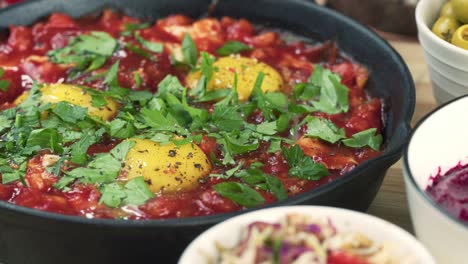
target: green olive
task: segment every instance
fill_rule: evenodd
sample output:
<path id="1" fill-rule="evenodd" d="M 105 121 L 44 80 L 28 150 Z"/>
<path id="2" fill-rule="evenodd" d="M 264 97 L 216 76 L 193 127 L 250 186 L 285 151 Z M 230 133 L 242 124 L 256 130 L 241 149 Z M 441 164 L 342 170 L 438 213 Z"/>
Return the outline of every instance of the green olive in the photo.
<path id="1" fill-rule="evenodd" d="M 448 16 L 450 17 L 455 16 L 451 2 L 446 2 L 448 3 L 444 4 L 440 12 L 440 16 Z"/>
<path id="2" fill-rule="evenodd" d="M 453 11 L 458 20 L 463 23 L 466 24 L 468 23 L 468 0 L 451 0 L 451 4 L 453 9 Z"/>
<path id="3" fill-rule="evenodd" d="M 434 25 L 432 29 L 432 30 L 438 37 L 447 41 L 450 41 L 454 32 L 456 31 L 459 26 L 460 28 L 460 23 L 453 17 L 449 17 L 443 16 L 438 19 Z"/>
<path id="4" fill-rule="evenodd" d="M 468 50 L 468 25 L 463 25 L 456 30 L 452 37 L 452 44 L 456 45 L 457 46 L 466 50 Z"/>

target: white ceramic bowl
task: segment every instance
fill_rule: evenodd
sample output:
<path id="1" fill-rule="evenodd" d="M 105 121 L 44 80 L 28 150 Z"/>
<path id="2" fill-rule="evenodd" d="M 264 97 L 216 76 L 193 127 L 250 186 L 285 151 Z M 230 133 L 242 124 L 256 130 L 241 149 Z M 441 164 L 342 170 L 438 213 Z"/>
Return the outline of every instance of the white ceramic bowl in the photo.
<path id="1" fill-rule="evenodd" d="M 251 223 L 256 221 L 277 222 L 288 214 L 293 213 L 298 213 L 315 217 L 320 216 L 329 217 L 339 231 L 358 231 L 363 233 L 375 241 L 380 242 L 388 242 L 397 245 L 395 255 L 406 260 L 405 264 L 435 264 L 434 260 L 424 247 L 413 237 L 409 233 L 394 225 L 378 218 L 368 215 L 350 210 L 330 207 L 316 206 L 286 206 L 260 210 L 237 216 L 212 227 L 203 233 L 192 242 L 184 252 L 179 261 L 179 264 L 197 264 L 208 263 L 206 255 L 214 259 L 217 255 L 215 244 L 217 242 L 226 247 L 231 247 L 237 244 L 241 230 Z"/>
<path id="2" fill-rule="evenodd" d="M 456 166 L 461 161 L 463 165 L 468 162 L 468 96 L 463 96 L 440 107 L 423 119 L 416 127 L 410 139 L 409 144 L 404 154 L 404 173 L 409 205 L 414 228 L 417 236 L 427 247 L 439 263 L 468 263 L 468 224 L 458 220 L 436 204 L 425 192 L 428 185 L 430 176 L 435 176 L 439 171 L 443 173 Z"/>
<path id="3" fill-rule="evenodd" d="M 426 61 L 432 81 L 434 96 L 439 105 L 450 100 L 468 93 L 468 51 L 455 46 L 437 37 L 431 30 L 433 25 L 439 16 L 439 11 L 442 6 L 448 0 L 420 0 L 416 9 L 416 19 L 419 41 L 423 48 Z"/>

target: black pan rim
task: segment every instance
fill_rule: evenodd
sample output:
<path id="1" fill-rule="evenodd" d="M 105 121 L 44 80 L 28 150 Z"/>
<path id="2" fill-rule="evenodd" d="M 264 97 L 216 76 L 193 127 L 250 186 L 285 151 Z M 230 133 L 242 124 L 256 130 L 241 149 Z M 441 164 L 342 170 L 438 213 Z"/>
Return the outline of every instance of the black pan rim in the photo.
<path id="1" fill-rule="evenodd" d="M 303 202 L 313 197 L 319 196 L 348 182 L 359 176 L 365 171 L 380 164 L 385 163 L 393 164 L 399 159 L 408 139 L 410 131 L 410 122 L 414 112 L 415 106 L 415 86 L 410 71 L 399 53 L 385 40 L 372 30 L 345 16 L 307 0 L 290 0 L 291 4 L 317 10 L 339 22 L 354 28 L 374 41 L 376 45 L 389 54 L 397 65 L 401 72 L 402 81 L 408 92 L 407 96 L 402 108 L 403 115 L 402 119 L 395 128 L 395 131 L 401 131 L 403 139 L 391 148 L 386 148 L 380 156 L 366 161 L 359 165 L 350 172 L 345 174 L 341 177 L 316 189 L 289 198 L 283 201 L 235 212 L 216 214 L 212 215 L 183 218 L 155 219 L 145 220 L 104 219 L 94 218 L 90 219 L 80 216 L 72 216 L 49 212 L 20 206 L 4 201 L 0 201 L 0 210 L 5 210 L 15 213 L 19 213 L 26 216 L 37 217 L 45 219 L 87 225 L 94 225 L 124 228 L 174 227 L 206 225 L 212 225 L 219 222 L 240 214 L 252 211 L 276 206 L 296 204 Z M 0 15 L 13 9 L 45 0 L 32 0 L 10 6 L 0 11 Z M 392 142 L 391 137 L 388 142 Z"/>

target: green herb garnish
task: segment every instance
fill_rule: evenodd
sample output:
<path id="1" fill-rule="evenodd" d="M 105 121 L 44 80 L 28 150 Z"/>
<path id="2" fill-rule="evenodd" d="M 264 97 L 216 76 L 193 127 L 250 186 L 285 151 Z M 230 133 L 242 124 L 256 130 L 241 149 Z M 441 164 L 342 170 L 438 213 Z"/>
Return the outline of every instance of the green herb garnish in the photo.
<path id="1" fill-rule="evenodd" d="M 7 91 L 10 84 L 10 81 L 6 80 L 0 80 L 0 91 L 6 92 Z M 3 68 L 0 68 L 0 77 L 1 79 L 4 75 L 5 71 Z"/>
<path id="2" fill-rule="evenodd" d="M 61 64 L 74 64 L 74 69 L 71 77 L 74 77 L 81 72 L 95 70 L 104 65 L 107 60 L 112 56 L 117 47 L 117 41 L 112 36 L 105 32 L 93 31 L 88 35 L 81 35 L 72 39 L 68 45 L 63 48 L 58 49 L 47 52 L 51 62 Z"/>
<path id="3" fill-rule="evenodd" d="M 372 128 L 353 134 L 351 138 L 345 139 L 342 141 L 344 145 L 355 148 L 368 146 L 371 148 L 375 150 L 379 150 L 383 140 L 382 135 L 378 134 L 377 136 L 376 133 L 377 129 L 376 128 Z"/>
<path id="4" fill-rule="evenodd" d="M 265 202 L 265 200 L 258 192 L 244 184 L 239 183 L 235 182 L 223 182 L 225 183 L 220 183 L 214 186 L 214 190 L 222 196 L 227 198 L 242 206 L 248 207 L 248 208 L 257 206 Z"/>
<path id="5" fill-rule="evenodd" d="M 184 38 L 182 42 L 182 52 L 184 56 L 184 62 L 192 68 L 195 68 L 198 58 L 198 50 L 193 40 L 189 34 L 185 34 Z"/>
<path id="6" fill-rule="evenodd" d="M 162 52 L 164 47 L 163 44 L 149 41 L 145 40 L 138 32 L 135 32 L 135 37 L 142 45 L 142 46 L 150 51 L 157 53 L 161 53 Z"/>
<path id="7" fill-rule="evenodd" d="M 285 159 L 287 160 L 289 168 L 289 174 L 294 177 L 309 180 L 318 180 L 330 174 L 324 165 L 320 163 L 316 163 L 309 157 L 304 155 L 303 151 L 297 144 L 289 148 L 282 148 L 282 153 Z"/>
<path id="8" fill-rule="evenodd" d="M 332 122 L 326 119 L 311 116 L 307 118 L 307 124 L 308 130 L 307 128 L 306 136 L 311 137 L 316 137 L 321 139 L 330 143 L 335 143 L 341 139 L 345 138 L 345 132 L 343 128 L 339 128 Z"/>
<path id="9" fill-rule="evenodd" d="M 217 54 L 221 56 L 229 56 L 227 55 L 238 53 L 243 51 L 252 50 L 252 48 L 248 46 L 241 42 L 237 41 L 227 41 L 222 47 L 217 50 L 216 51 Z"/>

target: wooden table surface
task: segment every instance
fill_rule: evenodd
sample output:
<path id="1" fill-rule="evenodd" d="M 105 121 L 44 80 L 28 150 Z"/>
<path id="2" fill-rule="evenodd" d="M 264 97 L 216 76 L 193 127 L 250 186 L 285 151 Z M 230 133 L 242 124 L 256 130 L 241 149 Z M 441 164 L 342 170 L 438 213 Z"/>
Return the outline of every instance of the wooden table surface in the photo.
<path id="1" fill-rule="evenodd" d="M 413 231 L 406 198 L 404 182 L 402 171 L 402 161 L 400 160 L 388 170 L 383 184 L 377 196 L 368 211 L 368 213 L 379 217 L 398 225 L 411 232 Z M 416 107 L 412 122 L 413 127 L 419 120 L 436 107 L 436 103 L 433 97 L 431 84 L 427 67 L 424 60 L 422 48 L 415 39 L 404 39 L 386 36 L 395 49 L 401 54 L 408 66 L 411 72 L 416 85 Z"/>

